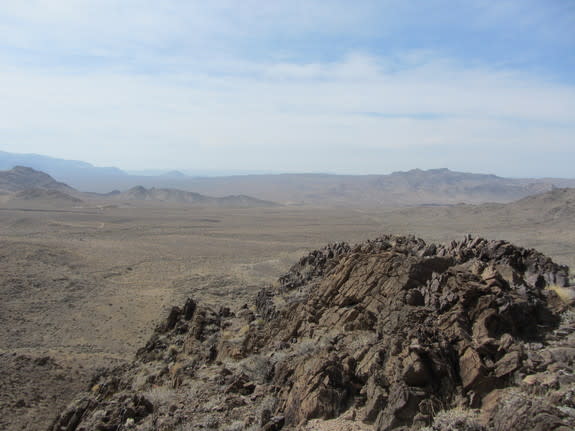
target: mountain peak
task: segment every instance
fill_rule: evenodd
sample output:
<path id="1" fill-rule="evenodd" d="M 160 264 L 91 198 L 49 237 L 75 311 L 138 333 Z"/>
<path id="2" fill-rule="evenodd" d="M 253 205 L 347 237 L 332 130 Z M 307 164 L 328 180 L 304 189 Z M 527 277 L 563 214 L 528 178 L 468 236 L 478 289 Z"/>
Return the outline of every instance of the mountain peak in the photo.
<path id="1" fill-rule="evenodd" d="M 32 168 L 18 165 L 7 171 L 0 171 L 0 190 L 11 192 L 16 192 L 31 188 L 53 190 L 57 190 L 63 192 L 73 192 L 76 190 L 64 183 L 56 181 L 53 177 L 44 172 L 36 170 Z"/>

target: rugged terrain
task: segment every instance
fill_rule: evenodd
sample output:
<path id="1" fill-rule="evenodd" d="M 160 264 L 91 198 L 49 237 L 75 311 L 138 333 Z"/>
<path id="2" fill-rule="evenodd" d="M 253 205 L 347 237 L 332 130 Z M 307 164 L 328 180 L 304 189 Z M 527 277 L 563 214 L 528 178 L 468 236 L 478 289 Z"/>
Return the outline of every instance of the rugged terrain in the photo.
<path id="1" fill-rule="evenodd" d="M 66 184 L 57 181 L 49 175 L 45 173 L 28 167 L 18 166 L 6 171 L 0 171 L 0 190 L 4 192 L 16 192 L 31 189 L 56 190 L 65 193 L 72 193 L 76 190 Z"/>
<path id="2" fill-rule="evenodd" d="M 442 429 L 509 430 L 567 430 L 575 428 L 575 329 L 567 268 L 532 249 L 522 249 L 504 241 L 491 241 L 470 237 L 444 245 L 428 244 L 414 237 L 384 236 L 353 246 L 341 242 L 306 255 L 272 286 L 262 289 L 252 301 L 240 306 L 213 308 L 189 299 L 180 308 L 174 306 L 133 362 L 94 377 L 89 391 L 79 397 L 53 424 L 51 431 L 99 430 L 278 429 L 328 430 L 333 429 L 413 430 L 428 427 Z"/>
<path id="3" fill-rule="evenodd" d="M 490 238 L 505 238 L 525 247 L 535 247 L 562 264 L 575 265 L 575 225 L 572 216 L 572 190 L 556 190 L 511 204 L 432 206 L 395 210 L 286 206 L 259 208 L 231 208 L 188 206 L 146 200 L 95 202 L 89 196 L 82 204 L 61 205 L 36 199 L 0 205 L 0 370 L 0 429 L 45 430 L 56 414 L 73 398 L 75 389 L 88 386 L 94 373 L 101 367 L 127 363 L 151 335 L 155 323 L 174 304 L 182 303 L 191 296 L 204 306 L 233 308 L 249 302 L 263 283 L 271 283 L 305 252 L 332 241 L 359 242 L 384 232 L 415 233 L 430 242 L 443 242 L 462 237 L 468 232 Z"/>
<path id="4" fill-rule="evenodd" d="M 0 374 L 0 430 L 45 430 L 59 410 L 67 404 L 77 389 L 85 387 L 99 367 L 128 362 L 151 334 L 154 324 L 167 308 L 193 295 L 214 306 L 229 301 L 241 304 L 256 293 L 260 283 L 272 281 L 305 250 L 334 238 L 356 240 L 370 234 L 376 227 L 371 221 L 358 219 L 355 213 L 320 210 L 306 211 L 284 208 L 246 209 L 169 207 L 168 206 L 115 206 L 62 209 L 47 207 L 0 209 L 0 367 L 4 372 Z"/>
<path id="5" fill-rule="evenodd" d="M 231 208 L 269 207 L 278 206 L 275 203 L 258 199 L 245 195 L 238 195 L 218 197 L 206 196 L 198 193 L 168 188 L 153 188 L 147 189 L 141 186 L 134 187 L 124 192 L 116 191 L 104 194 L 90 193 L 82 193 L 64 183 L 57 181 L 48 174 L 28 167 L 17 166 L 9 170 L 0 172 L 0 205 L 8 207 L 22 207 L 31 208 L 40 206 L 58 208 L 65 208 L 76 207 L 81 205 L 85 207 L 115 204 L 119 202 L 144 201 L 148 203 L 156 202 L 161 204 L 165 203 L 176 205 Z"/>

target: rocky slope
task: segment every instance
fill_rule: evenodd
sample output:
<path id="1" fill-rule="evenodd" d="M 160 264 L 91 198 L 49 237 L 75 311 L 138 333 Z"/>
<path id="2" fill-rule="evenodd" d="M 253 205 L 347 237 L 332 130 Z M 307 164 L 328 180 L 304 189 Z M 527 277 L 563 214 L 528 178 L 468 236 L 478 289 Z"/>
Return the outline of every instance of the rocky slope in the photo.
<path id="1" fill-rule="evenodd" d="M 262 289 L 252 304 L 215 310 L 189 299 L 182 307 L 174 307 L 133 363 L 95 376 L 89 391 L 81 395 L 55 421 L 50 430 L 144 430 L 241 429 L 373 430 L 458 429 L 481 430 L 567 430 L 575 427 L 575 315 L 569 307 L 569 271 L 538 252 L 517 247 L 505 242 L 470 238 L 444 245 L 428 244 L 413 237 L 384 236 L 358 245 L 334 244 L 305 256 L 273 286 Z"/>
<path id="2" fill-rule="evenodd" d="M 507 211 L 511 213 L 513 212 L 518 213 L 533 213 L 537 211 L 540 218 L 547 222 L 575 217 L 575 188 L 555 188 L 548 192 L 529 196 L 518 201 L 508 205 Z"/>
<path id="3" fill-rule="evenodd" d="M 29 189 L 36 189 L 58 191 L 64 193 L 74 193 L 75 189 L 63 183 L 57 181 L 49 175 L 45 173 L 28 167 L 18 166 L 6 171 L 0 171 L 0 191 L 9 192 L 17 192 Z"/>
<path id="4" fill-rule="evenodd" d="M 12 203 L 25 202 L 42 202 L 50 204 L 58 204 L 62 205 L 73 204 L 80 204 L 84 202 L 80 199 L 58 190 L 43 189 L 37 188 L 30 188 L 12 194 L 7 200 Z"/>
<path id="5" fill-rule="evenodd" d="M 57 181 L 49 175 L 45 173 L 28 167 L 18 166 L 6 171 L 0 171 L 0 205 L 24 207 L 43 205 L 60 207 L 75 206 L 84 202 L 79 198 L 81 194 L 71 187 L 64 183 Z"/>

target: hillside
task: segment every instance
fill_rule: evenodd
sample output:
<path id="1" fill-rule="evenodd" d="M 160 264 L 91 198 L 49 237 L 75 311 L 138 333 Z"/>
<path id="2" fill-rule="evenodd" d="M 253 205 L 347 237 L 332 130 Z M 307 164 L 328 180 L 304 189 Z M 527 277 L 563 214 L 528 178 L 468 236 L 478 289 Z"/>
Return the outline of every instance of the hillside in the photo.
<path id="1" fill-rule="evenodd" d="M 549 191 L 534 194 L 512 202 L 504 204 L 491 203 L 475 205 L 463 204 L 448 206 L 442 206 L 411 208 L 402 209 L 397 211 L 407 216 L 412 217 L 417 214 L 431 218 L 448 218 L 457 219 L 466 217 L 470 219 L 484 218 L 514 220 L 516 224 L 528 225 L 535 227 L 542 224 L 550 225 L 563 225 L 570 226 L 575 215 L 575 188 L 554 188 Z"/>
<path id="2" fill-rule="evenodd" d="M 372 183 L 375 188 L 390 196 L 394 196 L 394 201 L 409 204 L 473 202 L 507 202 L 531 194 L 547 190 L 551 188 L 550 184 L 537 181 L 520 181 L 491 175 L 457 172 L 446 169 L 438 169 L 426 170 L 415 169 L 405 172 L 396 172 L 386 176 L 375 178 Z"/>
<path id="3" fill-rule="evenodd" d="M 109 200 L 149 202 L 170 205 L 187 205 L 220 208 L 252 208 L 275 207 L 276 203 L 259 199 L 244 195 L 232 195 L 220 197 L 212 197 L 193 192 L 169 188 L 146 188 L 138 185 L 124 192 L 115 191 L 107 194 L 81 193 L 66 184 L 57 181 L 46 173 L 27 167 L 18 166 L 8 171 L 0 171 L 0 191 L 1 201 L 6 204 L 16 204 L 20 203 L 57 206 L 82 203 L 84 199 L 102 203 Z"/>
<path id="4" fill-rule="evenodd" d="M 214 309 L 190 299 L 180 307 L 175 306 L 131 364 L 95 376 L 91 390 L 81 395 L 53 424 L 51 431 L 90 429 L 178 430 L 202 429 L 243 430 L 388 430 L 447 429 L 523 431 L 527 429 L 566 430 L 574 428 L 573 378 L 575 355 L 575 319 L 567 304 L 548 286 L 566 286 L 569 270 L 534 250 L 523 249 L 506 242 L 470 237 L 444 245 L 428 244 L 413 237 L 385 236 L 353 246 L 343 243 L 331 245 L 303 257 L 274 287 L 263 288 L 251 303 Z"/>
<path id="5" fill-rule="evenodd" d="M 55 205 L 64 205 L 75 204 L 75 205 L 83 203 L 83 200 L 58 190 L 43 189 L 35 188 L 30 188 L 12 194 L 6 201 L 13 204 L 18 203 L 41 203 Z"/>
<path id="6" fill-rule="evenodd" d="M 64 183 L 57 181 L 49 175 L 43 172 L 27 167 L 18 166 L 6 171 L 0 171 L 0 203 L 3 207 L 12 208 L 18 207 L 31 209 L 36 208 L 59 208 L 76 206 L 82 203 L 81 194 L 71 187 Z"/>
<path id="7" fill-rule="evenodd" d="M 6 192 L 16 192 L 28 189 L 39 189 L 57 191 L 65 193 L 74 193 L 76 190 L 66 184 L 57 181 L 49 175 L 45 173 L 28 167 L 18 166 L 6 171 L 0 171 L 0 190 Z"/>
<path id="8" fill-rule="evenodd" d="M 546 221 L 557 220 L 564 220 L 568 218 L 575 218 L 575 188 L 558 188 L 545 193 L 532 195 L 513 203 L 508 206 L 508 210 L 512 212 L 529 214 L 533 217 L 538 217 L 542 218 Z"/>

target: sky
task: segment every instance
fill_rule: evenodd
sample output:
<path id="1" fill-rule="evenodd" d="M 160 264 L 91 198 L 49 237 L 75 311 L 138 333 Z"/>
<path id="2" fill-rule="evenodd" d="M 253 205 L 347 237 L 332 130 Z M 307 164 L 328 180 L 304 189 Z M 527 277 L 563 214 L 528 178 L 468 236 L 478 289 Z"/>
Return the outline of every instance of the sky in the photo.
<path id="1" fill-rule="evenodd" d="M 376 0 L 256 0 L 161 0 L 0 0 L 0 150 L 19 153 L 35 153 L 133 170 L 152 169 L 289 172 L 325 172 L 347 174 L 382 174 L 400 170 L 440 168 L 514 176 L 575 177 L 575 0 Z"/>

